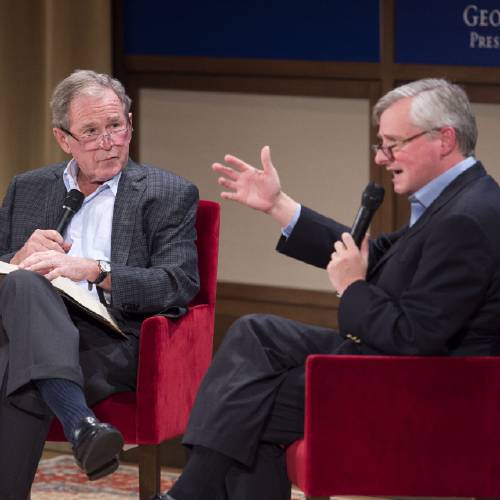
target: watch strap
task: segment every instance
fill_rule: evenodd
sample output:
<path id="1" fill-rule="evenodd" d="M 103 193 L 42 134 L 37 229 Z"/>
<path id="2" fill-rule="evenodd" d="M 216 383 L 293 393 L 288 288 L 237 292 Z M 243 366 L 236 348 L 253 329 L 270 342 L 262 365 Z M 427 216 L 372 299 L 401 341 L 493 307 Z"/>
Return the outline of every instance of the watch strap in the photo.
<path id="1" fill-rule="evenodd" d="M 109 262 L 101 260 L 97 260 L 98 270 L 99 268 L 99 273 L 95 280 L 93 281 L 88 280 L 88 284 L 89 290 L 92 290 L 92 285 L 97 285 L 103 282 L 110 272 L 110 266 Z"/>

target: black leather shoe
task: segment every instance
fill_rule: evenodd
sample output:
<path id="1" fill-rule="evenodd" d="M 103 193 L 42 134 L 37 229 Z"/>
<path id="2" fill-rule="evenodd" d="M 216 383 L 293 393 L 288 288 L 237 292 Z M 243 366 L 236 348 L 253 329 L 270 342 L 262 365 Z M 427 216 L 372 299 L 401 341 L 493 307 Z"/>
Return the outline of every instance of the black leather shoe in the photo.
<path id="1" fill-rule="evenodd" d="M 157 495 L 150 500 L 176 500 L 167 493 L 165 493 L 161 495 Z"/>
<path id="2" fill-rule="evenodd" d="M 97 480 L 115 471 L 119 465 L 119 454 L 123 446 L 124 442 L 122 435 L 116 428 L 109 424 L 100 422 L 95 417 L 85 417 L 74 431 L 72 442 L 73 446 L 73 453 L 78 464 L 85 472 L 90 480 Z"/>

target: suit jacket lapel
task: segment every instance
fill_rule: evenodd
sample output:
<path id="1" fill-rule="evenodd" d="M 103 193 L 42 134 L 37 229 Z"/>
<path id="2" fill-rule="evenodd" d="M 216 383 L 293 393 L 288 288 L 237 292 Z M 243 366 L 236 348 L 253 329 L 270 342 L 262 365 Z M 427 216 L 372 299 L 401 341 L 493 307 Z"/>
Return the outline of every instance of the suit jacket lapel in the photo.
<path id="1" fill-rule="evenodd" d="M 408 226 L 405 227 L 398 231 L 401 233 L 398 239 L 392 245 L 374 265 L 369 268 L 367 275 L 368 281 L 372 277 L 383 264 L 385 262 L 394 254 L 402 243 L 406 238 L 408 234 L 409 230 Z"/>
<path id="2" fill-rule="evenodd" d="M 139 165 L 130 160 L 123 170 L 119 183 L 114 208 L 112 225 L 111 246 L 111 258 L 114 263 L 126 264 L 128 258 L 134 230 L 135 217 L 139 204 L 141 198 L 146 186 L 145 179 L 145 174 Z"/>
<path id="3" fill-rule="evenodd" d="M 452 181 L 428 208 L 421 217 L 410 230 L 410 236 L 421 230 L 421 229 L 430 219 L 438 211 L 452 199 L 456 196 L 472 182 L 487 174 L 481 163 L 477 161 L 477 163 L 457 177 L 454 181 Z"/>
<path id="4" fill-rule="evenodd" d="M 61 164 L 62 168 L 53 172 L 55 180 L 50 186 L 47 196 L 45 206 L 45 228 L 50 229 L 55 229 L 61 216 L 62 207 L 67 191 L 63 179 L 63 173 L 65 164 Z"/>
<path id="5" fill-rule="evenodd" d="M 425 211 L 418 221 L 410 228 L 401 237 L 379 260 L 369 271 L 368 275 L 368 279 L 395 253 L 400 246 L 404 244 L 421 231 L 438 211 L 460 192 L 470 183 L 485 175 L 486 171 L 480 162 L 477 163 L 457 177 L 451 184 L 447 186 L 444 190 Z"/>

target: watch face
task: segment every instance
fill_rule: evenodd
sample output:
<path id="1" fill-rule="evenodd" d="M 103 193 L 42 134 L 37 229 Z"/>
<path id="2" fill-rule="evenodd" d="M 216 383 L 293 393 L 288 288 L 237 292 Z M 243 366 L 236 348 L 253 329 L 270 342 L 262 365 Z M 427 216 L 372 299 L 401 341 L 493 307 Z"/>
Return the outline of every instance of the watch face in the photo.
<path id="1" fill-rule="evenodd" d="M 106 261 L 100 260 L 99 263 L 100 267 L 103 272 L 109 273 L 111 270 L 111 268 L 110 263 Z"/>

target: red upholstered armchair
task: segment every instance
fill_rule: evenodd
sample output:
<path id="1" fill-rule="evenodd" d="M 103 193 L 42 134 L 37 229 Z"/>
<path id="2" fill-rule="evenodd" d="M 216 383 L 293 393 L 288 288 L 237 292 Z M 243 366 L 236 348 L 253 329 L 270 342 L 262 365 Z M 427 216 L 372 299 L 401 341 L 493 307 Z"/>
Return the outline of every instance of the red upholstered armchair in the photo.
<path id="1" fill-rule="evenodd" d="M 500 497 L 500 358 L 486 357 L 448 358 L 369 356 L 339 356 L 315 355 L 308 358 L 306 366 L 306 402 L 304 439 L 293 444 L 287 451 L 288 476 L 312 499 L 324 499 L 331 495 L 485 497 Z"/>
<path id="2" fill-rule="evenodd" d="M 139 445 L 140 500 L 148 500 L 160 491 L 159 443 L 184 433 L 188 417 L 200 382 L 211 360 L 213 341 L 220 213 L 220 204 L 213 202 L 200 200 L 196 223 L 200 281 L 200 291 L 190 306 L 187 314 L 180 319 L 172 320 L 159 316 L 149 318 L 143 322 L 140 338 L 140 349 L 137 388 L 136 393 L 118 393 L 97 404 L 93 409 L 99 419 L 113 424 L 122 432 L 126 443 Z M 55 421 L 52 425 L 48 437 L 48 441 L 66 441 L 59 422 Z"/>

